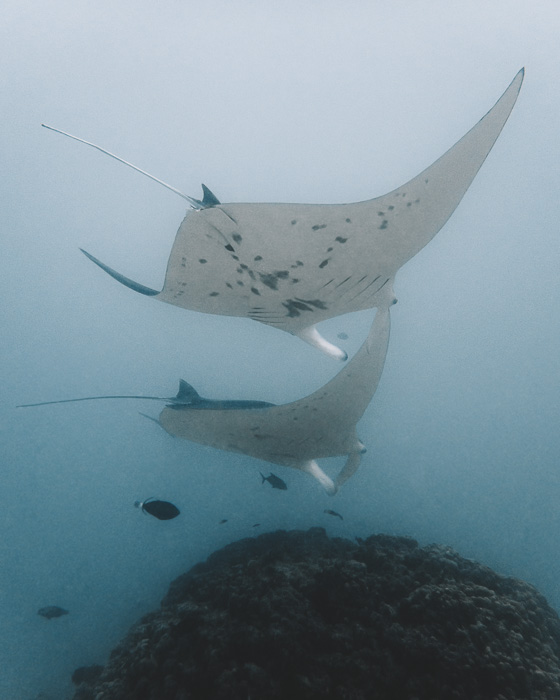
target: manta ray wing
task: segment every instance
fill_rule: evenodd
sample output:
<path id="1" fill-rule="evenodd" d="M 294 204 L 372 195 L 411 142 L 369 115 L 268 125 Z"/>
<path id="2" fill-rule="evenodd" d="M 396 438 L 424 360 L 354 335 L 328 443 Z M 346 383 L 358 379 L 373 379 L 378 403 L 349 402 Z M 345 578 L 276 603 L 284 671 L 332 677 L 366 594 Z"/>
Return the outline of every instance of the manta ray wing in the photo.
<path id="1" fill-rule="evenodd" d="M 384 304 L 378 310 L 367 338 L 350 362 L 331 380 L 315 392 L 297 401 L 279 406 L 261 401 L 233 400 L 214 400 L 201 397 L 193 387 L 182 379 L 176 397 L 162 397 L 135 395 L 105 395 L 26 404 L 20 407 L 38 406 L 96 400 L 120 400 L 124 399 L 164 401 L 167 405 L 157 420 L 151 418 L 173 436 L 227 451 L 237 452 L 269 462 L 299 469 L 311 474 L 332 494 L 356 471 L 365 448 L 356 435 L 356 426 L 374 395 L 382 373 L 388 346 L 390 327 L 389 307 L 396 301 L 388 287 Z M 347 462 L 335 481 L 326 475 L 314 460 L 347 454 Z"/>
<path id="2" fill-rule="evenodd" d="M 348 312 L 377 306 L 379 292 L 404 264 L 428 243 L 444 225 L 459 203 L 495 142 L 515 103 L 524 76 L 521 70 L 496 105 L 455 145 L 427 169 L 401 187 L 376 199 L 345 205 L 276 204 L 227 204 L 188 213 L 179 230 L 170 256 L 163 290 L 156 298 L 169 303 L 205 312 L 248 317 L 299 335 L 320 321 Z"/>
<path id="3" fill-rule="evenodd" d="M 321 337 L 315 327 L 318 322 L 347 312 L 377 307 L 387 284 L 391 284 L 398 269 L 428 243 L 447 221 L 467 190 L 499 135 L 516 101 L 525 73 L 521 70 L 495 105 L 468 133 L 428 168 L 401 187 L 376 199 L 351 204 L 331 205 L 292 204 L 222 204 L 204 185 L 202 201 L 188 197 L 154 177 L 150 177 L 188 200 L 194 209 L 187 214 L 178 231 L 170 254 L 163 289 L 158 292 L 125 277 L 87 253 L 88 257 L 117 280 L 136 291 L 177 306 L 206 313 L 247 317 L 296 335 L 334 357 L 347 359 L 344 352 Z"/>
<path id="4" fill-rule="evenodd" d="M 388 347 L 390 324 L 389 306 L 384 306 L 378 310 L 367 339 L 349 363 L 329 382 L 309 396 L 288 404 L 248 410 L 241 409 L 196 411 L 187 407 L 167 406 L 160 414 L 159 423 L 170 435 L 220 449 L 240 453 L 276 464 L 297 468 L 314 475 L 331 495 L 356 471 L 365 448 L 356 435 L 356 426 L 374 395 L 380 379 Z M 348 454 L 348 459 L 341 473 L 333 483 L 314 460 Z"/>

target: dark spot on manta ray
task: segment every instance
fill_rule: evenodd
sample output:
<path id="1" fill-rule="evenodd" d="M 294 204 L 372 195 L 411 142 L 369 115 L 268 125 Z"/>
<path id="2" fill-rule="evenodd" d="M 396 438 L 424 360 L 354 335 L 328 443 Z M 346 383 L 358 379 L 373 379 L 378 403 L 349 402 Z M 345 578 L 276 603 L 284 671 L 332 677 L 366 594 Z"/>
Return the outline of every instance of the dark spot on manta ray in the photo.
<path id="1" fill-rule="evenodd" d="M 407 207 L 409 207 L 413 205 L 411 204 L 413 203 L 409 202 L 407 203 Z"/>
<path id="2" fill-rule="evenodd" d="M 320 300 L 307 300 L 297 299 L 298 301 L 302 301 L 315 307 L 319 309 L 324 310 L 328 309 L 328 305 Z"/>
<path id="3" fill-rule="evenodd" d="M 329 263 L 329 259 L 325 259 L 319 264 L 319 268 L 324 268 Z"/>
<path id="4" fill-rule="evenodd" d="M 259 273 L 260 281 L 265 285 L 274 290 L 277 290 L 278 284 L 278 278 L 273 274 L 265 274 Z"/>
<path id="5" fill-rule="evenodd" d="M 237 233 L 233 233 L 231 236 L 234 241 L 239 244 L 242 240 L 242 238 L 241 234 Z"/>
<path id="6" fill-rule="evenodd" d="M 262 283 L 274 290 L 277 290 L 278 280 L 281 279 L 285 279 L 289 277 L 289 272 L 284 270 L 282 271 L 277 271 L 268 274 L 258 273 Z"/>
<path id="7" fill-rule="evenodd" d="M 254 287 L 251 287 L 251 292 L 257 295 L 261 295 L 260 294 L 259 290 Z"/>
<path id="8" fill-rule="evenodd" d="M 297 317 L 301 315 L 301 311 L 313 311 L 312 306 L 323 310 L 327 308 L 326 304 L 319 300 L 306 300 L 297 298 L 288 300 L 281 303 L 288 311 L 288 317 Z"/>
<path id="9" fill-rule="evenodd" d="M 237 285 L 242 286 L 244 286 L 244 282 L 240 280 L 237 280 Z"/>
<path id="10" fill-rule="evenodd" d="M 383 220 L 382 224 L 379 227 L 379 229 L 386 229 L 387 227 L 388 222 L 387 220 Z"/>
<path id="11" fill-rule="evenodd" d="M 225 247 L 225 249 L 231 252 L 234 252 L 234 249 L 232 245 L 231 244 L 227 244 Z"/>
<path id="12" fill-rule="evenodd" d="M 228 282 L 225 283 L 228 288 L 233 289 L 232 285 Z"/>
<path id="13" fill-rule="evenodd" d="M 299 278 L 292 278 L 291 281 L 292 284 L 298 283 L 300 281 Z"/>
<path id="14" fill-rule="evenodd" d="M 425 180 L 426 185 L 429 181 L 428 179 L 425 179 Z"/>
<path id="15" fill-rule="evenodd" d="M 385 212 L 379 211 L 378 212 L 378 216 L 385 216 Z"/>
<path id="16" fill-rule="evenodd" d="M 388 208 L 388 209 L 392 211 L 393 209 L 394 211 L 394 207 L 393 205 L 389 205 Z"/>
<path id="17" fill-rule="evenodd" d="M 249 269 L 247 268 L 249 267 L 245 264 L 240 264 L 240 267 L 245 270 Z"/>
<path id="18" fill-rule="evenodd" d="M 328 226 L 325 224 L 321 224 L 323 225 L 314 225 L 312 226 L 312 230 L 316 231 L 322 229 L 326 228 Z"/>
<path id="19" fill-rule="evenodd" d="M 327 252 L 331 252 L 333 249 L 334 248 L 330 247 L 327 249 Z"/>
<path id="20" fill-rule="evenodd" d="M 254 261 L 259 261 L 263 259 L 262 256 L 258 255 L 254 257 Z"/>
<path id="21" fill-rule="evenodd" d="M 210 293 L 209 292 L 209 296 L 214 297 L 219 295 L 219 293 L 215 291 Z"/>
<path id="22" fill-rule="evenodd" d="M 234 260 L 239 261 L 239 257 L 235 255 L 230 256 L 234 259 Z"/>
<path id="23" fill-rule="evenodd" d="M 297 222 L 296 218 L 295 220 L 294 218 L 291 222 L 291 225 L 295 225 Z"/>
<path id="24" fill-rule="evenodd" d="M 181 265 L 181 267 L 185 268 L 186 266 L 184 262 L 182 262 Z"/>
<path id="25" fill-rule="evenodd" d="M 252 280 L 256 280 L 256 278 L 254 272 L 250 269 L 247 270 L 247 271 L 249 275 Z"/>
<path id="26" fill-rule="evenodd" d="M 346 242 L 347 242 L 348 239 L 346 238 L 340 237 L 342 236 L 337 236 L 334 240 L 342 244 Z"/>
<path id="27" fill-rule="evenodd" d="M 200 260 L 199 258 L 199 263 L 203 264 L 207 263 L 207 260 L 202 258 Z"/>

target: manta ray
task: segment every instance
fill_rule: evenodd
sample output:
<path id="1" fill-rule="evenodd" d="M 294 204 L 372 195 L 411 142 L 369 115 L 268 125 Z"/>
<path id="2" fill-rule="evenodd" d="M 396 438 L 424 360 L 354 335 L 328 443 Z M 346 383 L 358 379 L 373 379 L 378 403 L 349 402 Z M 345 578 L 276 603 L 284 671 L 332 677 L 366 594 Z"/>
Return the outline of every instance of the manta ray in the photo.
<path id="1" fill-rule="evenodd" d="M 332 380 L 310 395 L 291 403 L 276 405 L 262 401 L 230 400 L 214 400 L 201 397 L 191 385 L 182 380 L 176 397 L 120 396 L 89 397 L 23 405 L 32 406 L 98 399 L 116 399 L 125 398 L 164 401 L 166 405 L 155 421 L 170 435 L 223 450 L 239 453 L 271 463 L 298 469 L 315 477 L 329 494 L 334 495 L 342 484 L 353 475 L 359 466 L 362 454 L 366 451 L 356 432 L 356 426 L 370 402 L 378 386 L 387 352 L 390 327 L 390 307 L 396 300 L 386 291 L 382 306 L 377 311 L 367 338 L 354 356 Z M 347 455 L 345 465 L 334 480 L 325 473 L 316 459 Z"/>
<path id="2" fill-rule="evenodd" d="M 410 181 L 385 195 L 366 201 L 343 204 L 223 203 L 203 184 L 203 200 L 192 198 L 98 146 L 58 130 L 53 130 L 92 146 L 148 176 L 186 199 L 191 206 L 178 231 L 170 255 L 162 291 L 149 288 L 126 277 L 84 250 L 86 256 L 119 282 L 140 293 L 183 308 L 212 314 L 247 317 L 297 336 L 329 355 L 342 360 L 348 359 L 345 352 L 322 337 L 316 327 L 317 323 L 344 313 L 378 307 L 400 267 L 422 249 L 444 225 L 458 205 L 499 135 L 517 99 L 524 73 L 522 69 L 490 111 L 464 136 L 441 157 Z"/>

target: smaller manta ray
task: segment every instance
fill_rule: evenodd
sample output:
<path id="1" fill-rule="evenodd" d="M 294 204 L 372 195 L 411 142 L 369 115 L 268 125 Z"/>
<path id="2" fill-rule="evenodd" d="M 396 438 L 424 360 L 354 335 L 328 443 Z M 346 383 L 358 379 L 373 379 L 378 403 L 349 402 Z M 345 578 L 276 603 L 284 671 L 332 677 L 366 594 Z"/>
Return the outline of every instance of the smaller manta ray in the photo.
<path id="1" fill-rule="evenodd" d="M 340 518 L 342 520 L 343 520 L 343 516 L 337 512 L 333 510 L 329 509 L 325 509 L 324 512 L 326 514 Z"/>
<path id="2" fill-rule="evenodd" d="M 81 252 L 117 281 L 137 292 L 186 309 L 212 314 L 250 318 L 295 335 L 333 357 L 345 360 L 348 354 L 321 336 L 315 324 L 345 313 L 378 307 L 383 303 L 386 287 L 392 287 L 396 272 L 432 239 L 452 215 L 496 141 L 516 101 L 523 78 L 522 69 L 495 105 L 471 130 L 435 162 L 401 187 L 374 199 L 346 204 L 223 203 L 203 184 L 203 200 L 190 197 L 98 146 L 51 127 L 47 127 L 97 149 L 144 174 L 186 199 L 194 210 L 188 212 L 177 233 L 169 258 L 163 288 L 159 290 L 146 287 L 116 271 L 86 251 Z M 419 138 L 417 134 L 408 140 L 412 143 Z"/>
<path id="3" fill-rule="evenodd" d="M 192 386 L 181 379 L 178 396 L 170 398 L 146 396 L 112 396 L 45 402 L 28 406 L 108 398 L 131 398 L 163 401 L 167 404 L 156 421 L 170 435 L 223 450 L 242 454 L 272 463 L 301 470 L 315 477 L 330 495 L 335 494 L 340 486 L 355 473 L 366 449 L 357 436 L 356 427 L 376 391 L 382 373 L 388 346 L 390 327 L 390 306 L 396 301 L 387 287 L 383 306 L 378 309 L 366 340 L 348 364 L 330 381 L 312 394 L 288 404 L 276 405 L 261 401 L 231 400 L 212 400 L 201 397 Z M 321 468 L 315 460 L 346 455 L 347 461 L 334 481 Z"/>
<path id="4" fill-rule="evenodd" d="M 38 614 L 43 617 L 50 620 L 51 619 L 60 617 L 69 613 L 70 612 L 58 606 L 51 605 L 50 606 L 43 607 L 38 610 Z"/>
<path id="5" fill-rule="evenodd" d="M 287 490 L 287 486 L 285 482 L 280 478 L 272 473 L 266 478 L 261 472 L 262 482 L 263 485 L 266 480 L 270 483 L 273 489 Z"/>
<path id="6" fill-rule="evenodd" d="M 151 497 L 142 502 L 138 501 L 134 501 L 134 506 L 140 508 L 143 512 L 151 515 L 160 520 L 169 520 L 173 519 L 179 515 L 180 511 L 176 506 L 169 502 L 155 499 Z"/>

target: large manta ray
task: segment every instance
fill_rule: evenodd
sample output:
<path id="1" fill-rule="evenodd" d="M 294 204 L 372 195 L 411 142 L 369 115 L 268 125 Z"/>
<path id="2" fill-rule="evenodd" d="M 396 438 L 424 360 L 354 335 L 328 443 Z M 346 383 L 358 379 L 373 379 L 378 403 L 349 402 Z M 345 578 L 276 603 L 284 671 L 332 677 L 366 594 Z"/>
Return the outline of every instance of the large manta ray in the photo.
<path id="1" fill-rule="evenodd" d="M 329 494 L 333 495 L 338 489 L 358 468 L 365 448 L 357 435 L 356 426 L 374 395 L 380 379 L 388 347 L 390 324 L 389 306 L 395 301 L 386 289 L 382 304 L 378 310 L 368 336 L 354 357 L 332 380 L 310 395 L 294 402 L 278 406 L 260 401 L 246 401 L 214 400 L 202 398 L 192 386 L 181 380 L 178 395 L 168 398 L 140 396 L 106 396 L 54 401 L 25 405 L 31 406 L 97 399 L 113 399 L 128 398 L 164 401 L 168 404 L 156 420 L 169 434 L 197 443 L 242 454 L 269 462 L 302 470 L 316 478 Z M 347 455 L 346 463 L 334 481 L 317 464 L 315 459 Z"/>
<path id="2" fill-rule="evenodd" d="M 250 318 L 296 335 L 330 355 L 345 360 L 347 354 L 324 339 L 315 328 L 317 323 L 344 313 L 376 307 L 387 288 L 391 287 L 397 270 L 426 245 L 444 225 L 459 203 L 498 137 L 517 99 L 524 73 L 522 68 L 496 104 L 469 132 L 432 165 L 401 187 L 378 198 L 351 204 L 325 204 L 239 203 L 223 204 L 203 185 L 204 199 L 196 200 L 150 176 L 189 201 L 194 210 L 188 212 L 179 229 L 170 255 L 163 290 L 157 291 L 128 279 L 85 251 L 87 256 L 115 279 L 134 290 L 174 305 L 201 312 Z M 127 164 L 132 165 L 90 143 L 78 139 Z"/>

